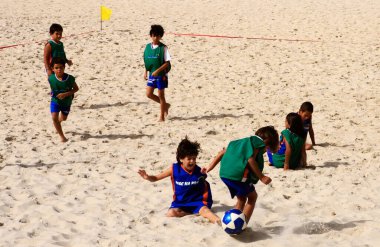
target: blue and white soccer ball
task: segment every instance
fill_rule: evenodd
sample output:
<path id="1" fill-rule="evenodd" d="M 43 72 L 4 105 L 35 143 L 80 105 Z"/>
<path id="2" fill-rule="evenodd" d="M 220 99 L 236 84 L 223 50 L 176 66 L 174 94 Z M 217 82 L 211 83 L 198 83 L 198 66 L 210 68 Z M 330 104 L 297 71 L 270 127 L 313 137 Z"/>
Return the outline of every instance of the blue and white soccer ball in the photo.
<path id="1" fill-rule="evenodd" d="M 222 220 L 222 227 L 226 233 L 231 234 L 238 234 L 242 232 L 246 227 L 245 215 L 239 210 L 237 209 L 233 209 L 226 211 Z"/>

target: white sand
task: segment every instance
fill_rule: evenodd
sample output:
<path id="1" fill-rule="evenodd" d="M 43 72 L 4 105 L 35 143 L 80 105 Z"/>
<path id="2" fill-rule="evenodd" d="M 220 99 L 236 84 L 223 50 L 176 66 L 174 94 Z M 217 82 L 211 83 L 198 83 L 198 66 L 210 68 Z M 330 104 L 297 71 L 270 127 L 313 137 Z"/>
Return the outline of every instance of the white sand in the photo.
<path id="1" fill-rule="evenodd" d="M 42 61 L 43 45 L 36 43 L 0 50 L 0 73 L 0 246 L 294 246 L 378 246 L 380 239 L 380 164 L 380 120 L 380 2 L 376 0 L 240 1 L 159 1 L 160 5 L 152 6 L 150 1 L 116 1 L 104 1 L 114 12 L 111 21 L 104 24 L 104 31 L 62 39 L 68 56 L 76 64 L 66 71 L 75 76 L 80 87 L 67 122 L 62 125 L 70 142 L 61 144 L 50 119 L 48 88 Z M 259 127 L 272 124 L 281 132 L 287 112 L 297 111 L 301 103 L 309 99 L 315 106 L 313 120 L 318 146 L 307 154 L 309 163 L 317 168 L 287 172 L 265 166 L 265 172 L 274 180 L 270 186 L 256 185 L 259 197 L 256 209 L 246 231 L 237 237 L 229 237 L 220 227 L 208 223 L 200 217 L 191 216 L 179 219 L 166 218 L 165 213 L 172 199 L 170 179 L 153 184 L 143 180 L 136 173 L 140 167 L 151 173 L 158 173 L 175 161 L 176 146 L 185 135 L 202 143 L 198 164 L 207 165 L 216 153 L 231 140 L 250 135 Z M 2 0 L 0 4 L 0 46 L 47 40 L 50 23 L 57 22 L 64 26 L 64 37 L 99 29 L 99 5 L 93 1 L 20 1 Z M 167 100 L 172 104 L 169 120 L 163 124 L 157 122 L 159 107 L 145 97 L 142 57 L 143 47 L 149 40 L 149 27 L 155 23 L 163 24 L 167 32 L 162 41 L 168 45 L 173 58 Z M 216 169 L 209 176 L 214 198 L 214 211 L 220 216 L 234 204 Z M 250 37 L 319 40 L 323 43 L 195 37 L 177 37 L 168 32 L 211 34 Z"/>

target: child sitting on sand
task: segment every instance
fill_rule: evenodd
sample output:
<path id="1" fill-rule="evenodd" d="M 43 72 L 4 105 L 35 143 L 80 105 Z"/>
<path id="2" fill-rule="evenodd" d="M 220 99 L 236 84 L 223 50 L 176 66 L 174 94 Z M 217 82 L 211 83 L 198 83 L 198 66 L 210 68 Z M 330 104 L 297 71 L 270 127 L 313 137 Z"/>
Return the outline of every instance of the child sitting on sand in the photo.
<path id="1" fill-rule="evenodd" d="M 267 149 L 267 153 L 269 160 L 270 164 L 278 168 L 284 168 L 284 170 L 295 169 L 306 166 L 306 158 L 305 145 L 306 134 L 304 131 L 302 121 L 300 116 L 296 113 L 290 113 L 286 116 L 285 125 L 286 129 L 281 132 L 280 143 L 280 147 L 278 151 L 274 153 Z"/>
<path id="2" fill-rule="evenodd" d="M 206 179 L 207 175 L 202 173 L 200 167 L 195 163 L 199 152 L 200 146 L 197 142 L 192 142 L 185 138 L 179 143 L 176 156 L 177 162 L 161 173 L 157 175 L 148 175 L 145 170 L 139 170 L 138 172 L 142 178 L 151 182 L 155 182 L 167 177 L 171 177 L 174 192 L 173 201 L 166 215 L 169 217 L 181 217 L 192 214 L 199 214 L 211 222 L 220 224 L 220 218 L 210 210 L 213 202 L 210 186 Z"/>
<path id="3" fill-rule="evenodd" d="M 48 77 L 53 73 L 52 69 L 52 65 L 51 63 L 53 58 L 58 57 L 63 58 L 65 62 L 66 63 L 70 66 L 72 65 L 72 61 L 67 59 L 66 56 L 64 49 L 63 43 L 61 41 L 63 29 L 61 25 L 55 23 L 50 26 L 49 34 L 50 32 L 51 39 L 45 44 L 44 53 L 44 61 L 45 67 Z"/>
<path id="4" fill-rule="evenodd" d="M 303 102 L 301 106 L 298 113 L 300 115 L 303 122 L 303 126 L 305 134 L 305 140 L 306 142 L 307 134 L 309 133 L 312 144 L 307 144 L 305 141 L 305 149 L 308 150 L 312 149 L 313 146 L 316 145 L 315 140 L 312 124 L 313 104 L 310 102 Z"/>
<path id="5" fill-rule="evenodd" d="M 164 30 L 162 26 L 158 25 L 151 25 L 150 35 L 152 42 L 147 44 L 144 53 L 144 63 L 145 65 L 144 78 L 147 82 L 146 93 L 147 97 L 160 104 L 160 114 L 159 121 L 164 121 L 169 109 L 170 104 L 166 103 L 165 94 L 165 90 L 168 86 L 168 79 L 167 72 L 170 70 L 171 66 L 170 62 L 171 58 L 168 49 L 166 45 L 160 42 L 164 34 Z M 154 94 L 154 90 L 156 87 L 158 90 L 158 96 Z M 147 76 L 149 71 L 149 77 Z"/>
<path id="6" fill-rule="evenodd" d="M 50 108 L 54 126 L 56 129 L 60 137 L 62 142 L 66 142 L 67 140 L 62 130 L 61 122 L 66 121 L 69 113 L 73 98 L 74 93 L 76 93 L 79 89 L 77 85 L 73 76 L 64 73 L 66 61 L 62 57 L 57 57 L 52 59 L 52 70 L 54 73 L 49 76 L 48 79 L 50 85 L 51 91 L 51 101 Z"/>
<path id="7" fill-rule="evenodd" d="M 201 169 L 208 173 L 221 161 L 220 172 L 220 176 L 223 182 L 225 183 L 229 190 L 232 198 L 237 197 L 235 208 L 241 210 L 244 214 L 246 219 L 246 223 L 248 223 L 253 212 L 257 198 L 257 194 L 254 185 L 259 180 L 265 184 L 269 184 L 272 179 L 262 174 L 262 171 L 264 166 L 263 153 L 265 152 L 265 148 L 268 148 L 274 152 L 276 152 L 278 148 L 278 133 L 271 125 L 257 130 L 254 136 L 232 141 L 228 145 L 227 149 L 220 151 L 211 163 L 206 167 Z"/>

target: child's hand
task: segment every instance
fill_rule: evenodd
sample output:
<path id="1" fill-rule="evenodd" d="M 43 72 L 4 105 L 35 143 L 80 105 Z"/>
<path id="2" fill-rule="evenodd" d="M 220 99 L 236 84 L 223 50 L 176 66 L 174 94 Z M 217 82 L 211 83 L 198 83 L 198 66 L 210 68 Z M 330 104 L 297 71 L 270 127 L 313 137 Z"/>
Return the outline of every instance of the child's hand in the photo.
<path id="1" fill-rule="evenodd" d="M 73 62 L 72 64 L 72 60 L 67 60 L 67 64 L 70 66 L 72 66 Z"/>
<path id="2" fill-rule="evenodd" d="M 146 80 L 148 79 L 147 75 L 147 71 L 145 71 L 143 76 L 145 81 Z"/>
<path id="3" fill-rule="evenodd" d="M 57 95 L 57 98 L 61 100 L 67 97 L 66 94 L 67 93 L 61 93 Z"/>
<path id="4" fill-rule="evenodd" d="M 272 181 L 270 177 L 264 176 L 260 179 L 261 182 L 267 185 L 268 184 L 272 182 L 270 181 Z"/>
<path id="5" fill-rule="evenodd" d="M 153 76 L 155 77 L 158 76 L 157 70 L 153 72 L 152 75 Z"/>
<path id="6" fill-rule="evenodd" d="M 207 167 L 202 167 L 201 170 L 202 175 L 203 174 L 207 174 L 207 169 L 208 171 Z"/>
<path id="7" fill-rule="evenodd" d="M 146 180 L 150 180 L 148 179 L 149 177 L 145 170 L 139 170 L 138 173 L 140 176 Z"/>

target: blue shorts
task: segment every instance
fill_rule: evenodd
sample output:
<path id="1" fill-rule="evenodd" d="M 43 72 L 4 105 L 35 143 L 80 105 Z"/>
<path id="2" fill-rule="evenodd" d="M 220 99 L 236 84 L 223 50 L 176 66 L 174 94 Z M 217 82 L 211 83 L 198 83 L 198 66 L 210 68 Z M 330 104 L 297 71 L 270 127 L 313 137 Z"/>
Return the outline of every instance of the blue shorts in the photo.
<path id="1" fill-rule="evenodd" d="M 184 206 L 176 204 L 176 202 L 172 202 L 170 209 L 173 208 L 177 208 L 182 210 L 188 213 L 194 214 L 198 214 L 200 210 L 202 207 L 207 206 L 209 208 L 211 208 L 211 205 L 204 205 L 201 201 L 198 205 L 192 206 Z"/>
<path id="2" fill-rule="evenodd" d="M 236 196 L 243 196 L 245 197 L 250 193 L 255 191 L 255 187 L 254 187 L 253 183 L 249 182 L 245 182 L 235 181 L 225 178 L 221 178 L 224 183 L 225 183 L 229 190 L 231 195 L 231 198 L 234 198 Z"/>
<path id="3" fill-rule="evenodd" d="M 148 80 L 147 82 L 147 86 L 159 89 L 160 90 L 164 89 L 168 87 L 168 77 L 166 76 L 161 76 L 155 77 L 150 75 Z"/>
<path id="4" fill-rule="evenodd" d="M 51 101 L 50 108 L 51 113 L 56 112 L 63 112 L 61 113 L 67 116 L 69 114 L 70 110 L 70 107 L 72 106 L 61 106 L 57 103 L 53 101 Z"/>

